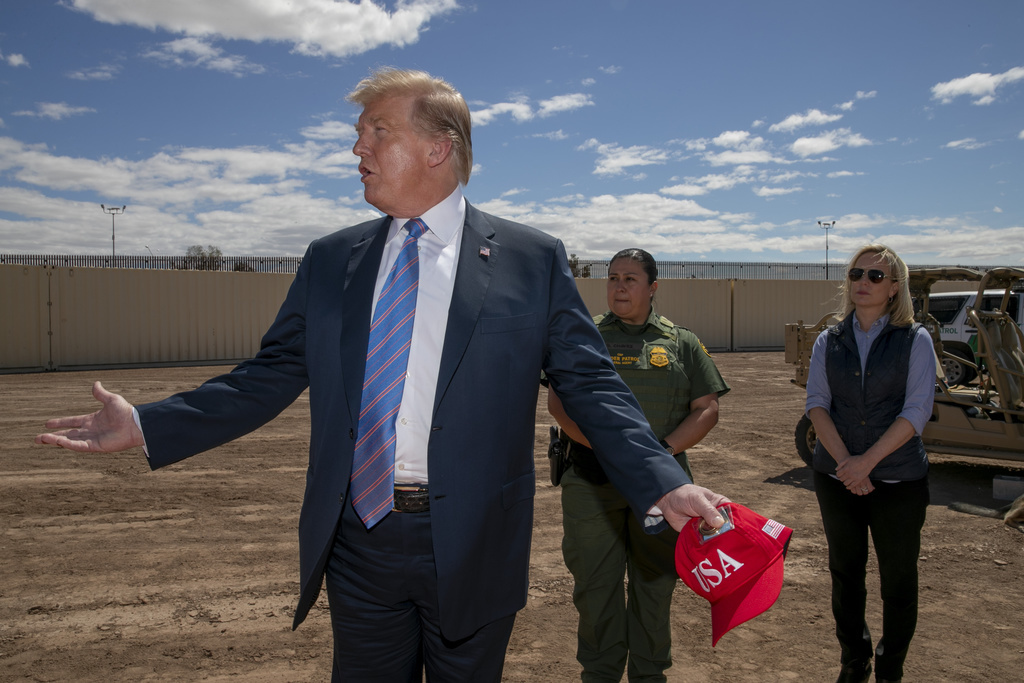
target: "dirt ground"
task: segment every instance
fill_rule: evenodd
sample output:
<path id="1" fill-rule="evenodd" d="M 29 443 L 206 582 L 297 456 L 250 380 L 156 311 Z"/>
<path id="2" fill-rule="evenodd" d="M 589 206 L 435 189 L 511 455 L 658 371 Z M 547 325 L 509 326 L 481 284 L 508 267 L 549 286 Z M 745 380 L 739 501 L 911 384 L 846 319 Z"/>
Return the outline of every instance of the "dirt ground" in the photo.
<path id="1" fill-rule="evenodd" d="M 141 454 L 79 455 L 31 443 L 48 417 L 94 411 L 89 386 L 95 378 L 133 402 L 145 402 L 197 384 L 224 368 L 195 367 L 0 376 L 0 681 L 208 681 L 297 682 L 329 680 L 331 644 L 325 597 L 296 633 L 290 627 L 297 594 L 297 527 L 308 439 L 308 406 L 303 398 L 271 424 L 241 440 L 153 474 Z M 680 583 L 673 604 L 674 660 L 670 681 L 832 681 L 838 669 L 838 651 L 833 634 L 825 544 L 809 473 L 794 452 L 793 429 L 802 408 L 803 391 L 789 382 L 792 372 L 780 353 L 733 353 L 714 356 L 732 391 L 723 399 L 720 424 L 690 455 L 699 482 L 794 528 L 782 595 L 771 610 L 729 633 L 712 649 L 709 605 Z M 1023 679 L 1024 534 L 998 521 L 951 511 L 946 504 L 956 500 L 994 507 L 1006 503 L 991 498 L 994 474 L 1024 475 L 1023 467 L 999 461 L 934 456 L 930 478 L 932 501 L 923 535 L 919 627 L 907 663 L 905 681 L 1019 681 Z M 542 392 L 537 425 L 537 490 L 529 602 L 518 618 L 507 655 L 505 681 L 578 681 L 571 581 L 561 559 L 560 491 L 550 485 L 546 458 L 547 416 Z M 868 623 L 876 637 L 881 629 L 876 573 L 871 571 Z"/>

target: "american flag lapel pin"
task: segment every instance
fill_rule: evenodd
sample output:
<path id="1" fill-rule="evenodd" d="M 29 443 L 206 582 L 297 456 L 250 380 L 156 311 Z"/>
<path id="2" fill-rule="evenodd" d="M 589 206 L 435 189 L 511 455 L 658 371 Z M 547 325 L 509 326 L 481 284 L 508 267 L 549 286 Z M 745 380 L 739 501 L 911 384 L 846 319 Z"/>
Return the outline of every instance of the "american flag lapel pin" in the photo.
<path id="1" fill-rule="evenodd" d="M 484 258 L 485 258 L 489 257 L 490 253 L 490 251 L 489 247 L 483 246 L 482 245 L 479 249 L 479 255 Z"/>

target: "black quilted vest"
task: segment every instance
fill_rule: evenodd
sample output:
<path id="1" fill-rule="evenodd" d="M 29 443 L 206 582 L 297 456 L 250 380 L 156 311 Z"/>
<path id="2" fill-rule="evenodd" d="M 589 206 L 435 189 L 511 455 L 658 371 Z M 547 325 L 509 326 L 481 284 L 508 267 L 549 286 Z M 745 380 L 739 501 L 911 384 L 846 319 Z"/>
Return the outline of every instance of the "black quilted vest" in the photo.
<path id="1" fill-rule="evenodd" d="M 830 415 L 842 439 L 851 455 L 860 455 L 877 441 L 896 419 L 904 405 L 911 350 L 918 325 L 898 327 L 888 323 L 872 344 L 862 377 L 860 358 L 852 327 L 854 318 L 852 313 L 838 325 L 828 330 L 825 366 L 832 397 Z M 920 479 L 927 475 L 928 460 L 921 438 L 915 434 L 909 441 L 883 459 L 870 474 L 871 479 L 877 481 L 888 480 L 911 481 Z M 836 463 L 819 440 L 814 451 L 813 465 L 815 470 L 827 474 L 835 474 Z"/>

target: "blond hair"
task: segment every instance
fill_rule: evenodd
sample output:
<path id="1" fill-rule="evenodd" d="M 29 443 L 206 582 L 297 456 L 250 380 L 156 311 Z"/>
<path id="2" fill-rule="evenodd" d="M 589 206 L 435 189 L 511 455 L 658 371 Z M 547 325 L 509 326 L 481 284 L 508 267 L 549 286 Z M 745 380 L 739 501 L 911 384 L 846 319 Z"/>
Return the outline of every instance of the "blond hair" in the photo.
<path id="1" fill-rule="evenodd" d="M 386 67 L 374 71 L 371 76 L 360 81 L 354 90 L 348 94 L 347 100 L 365 107 L 381 98 L 409 96 L 414 96 L 413 123 L 429 136 L 445 136 L 452 142 L 453 169 L 459 182 L 464 185 L 468 183 L 472 168 L 471 117 L 468 106 L 459 92 L 450 84 L 423 71 L 407 70 Z"/>
<path id="2" fill-rule="evenodd" d="M 860 258 L 866 254 L 875 254 L 888 265 L 892 281 L 898 285 L 897 294 L 888 301 L 885 313 L 889 315 L 891 325 L 904 326 L 912 324 L 914 320 L 913 302 L 910 292 L 908 267 L 900 257 L 890 248 L 881 244 L 867 244 L 858 249 L 849 261 L 847 270 L 854 267 Z M 848 277 L 844 277 L 838 295 L 840 304 L 835 314 L 836 318 L 843 320 L 856 309 L 851 296 L 851 283 Z"/>

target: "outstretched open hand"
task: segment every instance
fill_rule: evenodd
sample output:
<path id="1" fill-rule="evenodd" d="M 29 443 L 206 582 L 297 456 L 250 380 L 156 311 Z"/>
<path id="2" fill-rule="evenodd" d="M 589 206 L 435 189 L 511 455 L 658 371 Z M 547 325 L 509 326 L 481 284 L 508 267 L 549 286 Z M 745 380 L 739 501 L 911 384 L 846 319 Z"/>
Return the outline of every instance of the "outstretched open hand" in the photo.
<path id="1" fill-rule="evenodd" d="M 135 423 L 132 406 L 120 395 L 105 390 L 100 382 L 96 380 L 92 389 L 93 396 L 103 404 L 101 409 L 91 414 L 51 419 L 46 422 L 45 427 L 52 431 L 38 435 L 34 441 L 39 444 L 50 444 L 81 452 L 114 452 L 144 445 L 143 434 Z"/>

